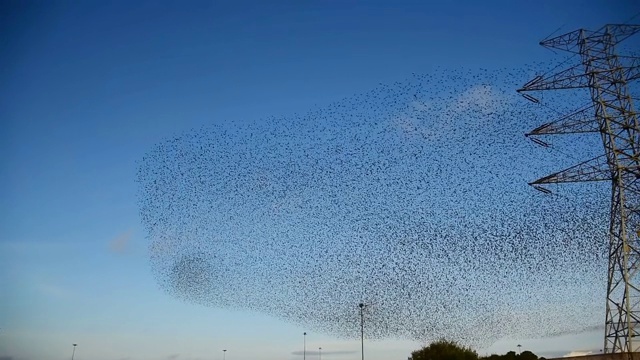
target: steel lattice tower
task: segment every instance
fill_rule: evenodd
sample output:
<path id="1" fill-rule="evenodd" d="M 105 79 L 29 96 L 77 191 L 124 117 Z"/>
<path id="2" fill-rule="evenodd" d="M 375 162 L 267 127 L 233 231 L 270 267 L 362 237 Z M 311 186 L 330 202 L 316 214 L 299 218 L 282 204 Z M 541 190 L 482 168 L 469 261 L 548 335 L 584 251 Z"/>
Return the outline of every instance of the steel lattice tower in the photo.
<path id="1" fill-rule="evenodd" d="M 615 49 L 617 44 L 640 30 L 640 25 L 615 25 L 606 25 L 595 32 L 582 29 L 539 42 L 542 46 L 565 51 L 579 55 L 581 63 L 548 76 L 537 76 L 518 90 L 526 99 L 538 103 L 539 101 L 527 92 L 550 90 L 588 88 L 591 96 L 591 104 L 555 121 L 544 124 L 525 135 L 540 145 L 548 145 L 537 136 L 557 134 L 596 132 L 600 134 L 605 151 L 603 155 L 534 181 L 530 185 L 543 192 L 551 192 L 540 185 L 556 183 L 592 181 L 611 181 L 611 191 L 608 264 L 604 349 L 605 353 L 635 352 L 640 350 L 640 307 L 640 128 L 628 85 L 631 81 L 640 79 L 640 58 L 616 55 Z"/>

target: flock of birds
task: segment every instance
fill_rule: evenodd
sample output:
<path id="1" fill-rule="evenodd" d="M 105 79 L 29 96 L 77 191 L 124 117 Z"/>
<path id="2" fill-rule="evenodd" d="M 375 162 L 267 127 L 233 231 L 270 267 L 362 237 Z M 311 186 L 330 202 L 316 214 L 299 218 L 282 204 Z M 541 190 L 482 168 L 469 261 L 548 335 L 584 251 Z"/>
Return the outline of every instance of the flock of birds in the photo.
<path id="1" fill-rule="evenodd" d="M 357 338 L 360 334 L 360 303 L 364 303 L 364 337 L 426 340 L 444 337 L 480 347 L 507 335 L 518 338 L 548 336 L 586 331 L 603 324 L 606 288 L 609 184 L 597 183 L 551 186 L 552 194 L 538 192 L 526 183 L 603 152 L 598 135 L 549 137 L 549 147 L 541 147 L 527 140 L 522 134 L 590 101 L 587 93 L 573 91 L 544 94 L 540 104 L 532 104 L 513 91 L 536 74 L 530 70 L 444 70 L 388 85 L 297 115 L 239 123 L 221 123 L 189 131 L 159 144 L 142 159 L 138 172 L 140 213 L 150 242 L 150 260 L 160 286 L 175 297 L 207 306 L 260 312 L 335 336 Z"/>

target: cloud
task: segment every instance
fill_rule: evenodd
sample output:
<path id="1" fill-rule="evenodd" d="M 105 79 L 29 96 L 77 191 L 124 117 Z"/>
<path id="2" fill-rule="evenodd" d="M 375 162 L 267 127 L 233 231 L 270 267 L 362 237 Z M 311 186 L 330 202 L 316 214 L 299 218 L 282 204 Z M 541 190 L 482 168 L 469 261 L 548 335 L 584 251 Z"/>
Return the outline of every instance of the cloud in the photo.
<path id="1" fill-rule="evenodd" d="M 109 250 L 114 253 L 119 254 L 123 254 L 127 252 L 129 247 L 130 242 L 132 237 L 132 231 L 128 231 L 123 233 L 113 239 L 109 243 Z"/>
<path id="2" fill-rule="evenodd" d="M 589 350 L 562 350 L 548 351 L 536 352 L 537 355 L 543 357 L 550 359 L 553 358 L 564 358 L 575 357 L 600 354 L 602 351 L 599 349 L 591 349 Z"/>
<path id="3" fill-rule="evenodd" d="M 459 96 L 454 103 L 455 109 L 461 112 L 465 112 L 472 108 L 480 110 L 484 115 L 497 111 L 500 104 L 495 100 L 499 98 L 499 95 L 488 85 L 477 85 L 470 88 Z"/>
<path id="4" fill-rule="evenodd" d="M 552 359 L 559 358 L 563 356 L 563 354 L 566 354 L 566 351 L 539 351 L 541 352 L 536 352 L 534 353 L 540 357 L 543 357 L 547 359 Z"/>
<path id="5" fill-rule="evenodd" d="M 175 360 L 181 355 L 179 354 L 173 354 L 168 356 L 165 358 L 168 360 Z"/>
<path id="6" fill-rule="evenodd" d="M 0 356 L 0 360 L 13 360 L 13 357 L 11 356 Z"/>
<path id="7" fill-rule="evenodd" d="M 469 87 L 454 98 L 443 100 L 439 102 L 433 101 L 416 99 L 409 102 L 407 110 L 392 119 L 393 125 L 408 137 L 418 136 L 428 141 L 440 138 L 442 134 L 449 134 L 457 130 L 460 126 L 458 118 L 462 116 L 469 122 L 468 114 L 473 113 L 485 118 L 498 112 L 506 100 L 504 95 L 489 85 L 477 84 Z M 428 121 L 423 117 L 428 114 Z"/>
<path id="8" fill-rule="evenodd" d="M 347 355 L 356 353 L 359 351 L 347 350 L 344 350 L 340 351 L 322 351 L 322 356 L 329 355 Z M 318 355 L 319 351 L 306 350 L 306 355 Z M 303 355 L 304 351 L 294 351 L 290 354 L 295 355 Z"/>
<path id="9" fill-rule="evenodd" d="M 67 299 L 71 297 L 71 292 L 65 288 L 61 287 L 61 286 L 50 283 L 43 282 L 36 284 L 37 290 L 44 295 L 48 297 L 60 299 Z M 4 360 L 1 357 L 0 360 Z"/>
<path id="10" fill-rule="evenodd" d="M 595 354 L 599 351 L 597 350 L 574 350 L 562 356 L 563 357 L 570 357 L 583 356 Z"/>

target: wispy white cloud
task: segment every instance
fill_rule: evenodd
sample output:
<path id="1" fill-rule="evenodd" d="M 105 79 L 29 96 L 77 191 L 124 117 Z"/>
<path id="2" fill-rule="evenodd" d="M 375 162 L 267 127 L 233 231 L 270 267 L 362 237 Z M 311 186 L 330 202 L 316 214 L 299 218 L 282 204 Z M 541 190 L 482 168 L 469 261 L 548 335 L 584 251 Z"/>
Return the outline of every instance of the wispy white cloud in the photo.
<path id="1" fill-rule="evenodd" d="M 41 282 L 36 284 L 36 288 L 38 292 L 47 297 L 59 299 L 67 299 L 72 297 L 71 291 L 59 285 L 48 282 Z"/>
<path id="2" fill-rule="evenodd" d="M 563 357 L 573 357 L 591 355 L 595 354 L 598 352 L 595 350 L 574 350 L 562 356 Z"/>
<path id="3" fill-rule="evenodd" d="M 110 240 L 109 245 L 109 250 L 114 253 L 119 254 L 123 254 L 127 252 L 130 246 L 132 235 L 132 231 L 128 230 L 130 231 L 125 232 Z"/>
<path id="4" fill-rule="evenodd" d="M 454 102 L 455 109 L 460 112 L 465 112 L 472 108 L 482 112 L 484 114 L 489 114 L 498 110 L 499 103 L 496 100 L 501 96 L 489 85 L 476 85 L 461 94 Z"/>
<path id="5" fill-rule="evenodd" d="M 333 351 L 322 351 L 321 353 L 323 356 L 332 355 L 345 355 L 357 353 L 359 351 L 351 350 L 335 350 Z M 306 355 L 319 355 L 321 351 L 315 350 L 306 350 Z M 294 351 L 290 354 L 295 355 L 301 355 L 305 354 L 305 352 L 301 351 Z"/>
<path id="6" fill-rule="evenodd" d="M 484 116 L 490 116 L 497 112 L 506 99 L 503 93 L 497 91 L 489 85 L 478 84 L 468 88 L 457 96 L 443 103 L 438 103 L 416 99 L 409 102 L 408 110 L 393 117 L 392 124 L 404 134 L 409 137 L 416 136 L 428 141 L 457 129 L 461 125 L 455 123 L 463 115 L 472 111 Z"/>

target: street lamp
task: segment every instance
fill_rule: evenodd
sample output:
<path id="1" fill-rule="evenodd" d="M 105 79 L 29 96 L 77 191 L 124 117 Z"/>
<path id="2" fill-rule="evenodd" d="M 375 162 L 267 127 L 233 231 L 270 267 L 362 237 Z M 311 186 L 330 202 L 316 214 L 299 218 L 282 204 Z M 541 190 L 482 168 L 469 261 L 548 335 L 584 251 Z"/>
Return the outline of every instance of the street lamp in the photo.
<path id="1" fill-rule="evenodd" d="M 228 350 L 224 349 L 223 352 L 223 360 L 226 360 L 226 351 Z"/>
<path id="2" fill-rule="evenodd" d="M 303 360 L 306 360 L 306 337 L 307 333 L 305 331 L 303 334 Z"/>
<path id="3" fill-rule="evenodd" d="M 75 351 L 77 344 L 73 343 L 75 344 L 71 344 L 73 345 L 73 348 L 71 360 L 73 360 L 74 359 Z"/>
<path id="4" fill-rule="evenodd" d="M 362 360 L 364 360 L 364 313 L 363 313 L 365 305 L 364 303 L 360 303 L 359 306 L 360 310 L 361 326 L 361 356 Z"/>
<path id="5" fill-rule="evenodd" d="M 320 346 L 319 348 L 319 360 L 321 360 L 321 352 L 322 348 Z"/>
<path id="6" fill-rule="evenodd" d="M 521 354 L 521 346 L 523 345 L 519 344 L 517 345 L 518 349 L 518 354 Z"/>

